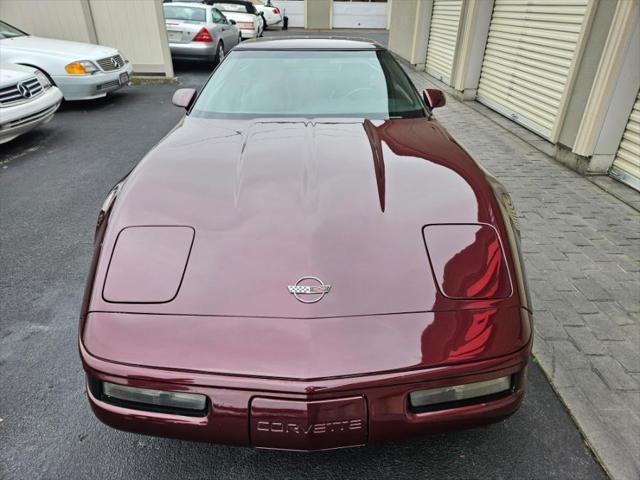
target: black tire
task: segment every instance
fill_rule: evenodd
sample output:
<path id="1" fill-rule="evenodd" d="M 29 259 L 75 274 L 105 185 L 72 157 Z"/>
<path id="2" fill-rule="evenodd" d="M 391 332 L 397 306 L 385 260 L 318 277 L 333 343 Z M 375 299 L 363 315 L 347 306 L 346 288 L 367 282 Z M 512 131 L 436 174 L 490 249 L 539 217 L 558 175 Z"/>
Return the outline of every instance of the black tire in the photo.
<path id="1" fill-rule="evenodd" d="M 223 61 L 226 54 L 225 49 L 224 51 L 224 46 L 223 42 L 219 42 L 217 47 L 216 52 L 214 63 L 216 65 L 218 65 Z"/>

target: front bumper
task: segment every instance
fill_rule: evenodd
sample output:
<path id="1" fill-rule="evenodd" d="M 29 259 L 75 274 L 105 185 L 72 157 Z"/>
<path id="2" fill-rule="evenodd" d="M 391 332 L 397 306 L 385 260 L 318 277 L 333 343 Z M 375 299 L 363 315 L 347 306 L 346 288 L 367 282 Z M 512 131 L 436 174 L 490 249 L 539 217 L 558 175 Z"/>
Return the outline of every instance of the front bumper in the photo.
<path id="1" fill-rule="evenodd" d="M 120 69 L 107 72 L 101 71 L 91 75 L 65 75 L 53 76 L 52 78 L 58 88 L 62 91 L 65 100 L 85 100 L 99 98 L 106 96 L 106 94 L 119 89 L 128 84 L 120 84 L 120 75 L 126 73 L 131 77 L 133 70 L 132 64 L 128 63 Z"/>
<path id="2" fill-rule="evenodd" d="M 508 417 L 519 408 L 526 389 L 526 367 L 531 346 L 506 356 L 470 363 L 425 369 L 313 381 L 269 379 L 163 370 L 113 363 L 91 356 L 80 342 L 80 353 L 89 379 L 87 393 L 93 411 L 102 422 L 114 428 L 138 433 L 215 443 L 276 449 L 311 451 L 357 446 L 426 434 L 485 425 Z M 135 387 L 203 394 L 208 398 L 208 407 L 204 416 L 189 416 L 146 410 L 108 403 L 100 394 L 100 382 L 123 384 Z M 482 398 L 474 402 L 428 411 L 415 411 L 408 405 L 409 392 L 457 384 L 476 382 L 510 375 L 514 380 L 513 389 L 499 396 Z"/>
<path id="3" fill-rule="evenodd" d="M 51 120 L 62 102 L 62 95 L 59 89 L 55 87 L 48 88 L 48 89 L 36 99 L 19 105 L 0 108 L 0 144 L 7 142 L 32 129 Z"/>
<path id="4" fill-rule="evenodd" d="M 202 60 L 213 61 L 216 56 L 217 43 L 189 42 L 191 43 L 170 43 L 169 45 L 172 57 L 173 59 Z"/>
<path id="5" fill-rule="evenodd" d="M 282 17 L 278 17 L 280 18 L 271 19 L 271 21 L 267 21 L 265 26 L 269 28 L 279 26 L 282 24 Z"/>
<path id="6" fill-rule="evenodd" d="M 244 41 L 244 39 L 249 39 L 258 38 L 259 36 L 259 29 L 254 30 L 240 29 L 241 37 Z"/>

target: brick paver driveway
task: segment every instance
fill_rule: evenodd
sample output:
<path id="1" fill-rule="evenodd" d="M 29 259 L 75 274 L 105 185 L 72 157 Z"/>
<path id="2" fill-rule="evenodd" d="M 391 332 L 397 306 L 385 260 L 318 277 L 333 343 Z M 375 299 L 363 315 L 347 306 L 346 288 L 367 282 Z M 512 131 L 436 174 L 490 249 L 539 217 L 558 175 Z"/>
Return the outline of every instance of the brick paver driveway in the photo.
<path id="1" fill-rule="evenodd" d="M 501 126 L 505 120 L 483 108 L 456 100 L 449 95 L 447 107 L 435 111 L 435 115 L 474 156 L 505 185 L 512 195 L 521 220 L 523 252 L 533 301 L 535 327 L 534 354 L 597 454 L 614 478 L 637 479 L 640 475 L 640 213 L 578 174 L 566 168 L 532 146 L 539 142 L 532 133 L 532 144 L 519 138 Z M 418 88 L 437 87 L 427 74 L 406 68 Z"/>

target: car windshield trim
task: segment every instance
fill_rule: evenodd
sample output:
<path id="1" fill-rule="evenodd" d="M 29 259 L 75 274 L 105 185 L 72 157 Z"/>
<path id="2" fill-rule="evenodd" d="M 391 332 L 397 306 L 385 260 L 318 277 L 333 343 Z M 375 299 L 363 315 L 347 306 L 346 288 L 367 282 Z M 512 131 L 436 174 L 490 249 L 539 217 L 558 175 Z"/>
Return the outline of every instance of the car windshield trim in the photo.
<path id="1" fill-rule="evenodd" d="M 0 40 L 14 38 L 24 36 L 29 36 L 29 34 L 3 21 L 0 21 Z M 7 33 L 11 33 L 8 36 Z"/>
<path id="2" fill-rule="evenodd" d="M 426 117 L 428 114 L 424 103 L 407 74 L 387 50 L 380 48 L 361 49 L 242 49 L 230 52 L 225 61 L 212 75 L 194 102 L 188 114 L 196 117 L 226 119 L 268 119 L 272 121 L 298 119 L 362 119 L 381 120 Z M 259 71 L 263 77 L 260 83 L 249 82 Z"/>

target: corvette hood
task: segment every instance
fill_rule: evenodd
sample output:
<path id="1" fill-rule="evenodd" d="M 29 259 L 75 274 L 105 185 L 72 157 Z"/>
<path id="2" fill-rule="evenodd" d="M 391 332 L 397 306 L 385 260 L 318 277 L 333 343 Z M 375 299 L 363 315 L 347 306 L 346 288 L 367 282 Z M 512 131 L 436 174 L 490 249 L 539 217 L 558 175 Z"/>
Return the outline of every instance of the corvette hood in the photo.
<path id="1" fill-rule="evenodd" d="M 130 175 L 114 205 L 97 267 L 89 310 L 230 316 L 310 318 L 427 311 L 447 307 L 440 301 L 422 237 L 423 226 L 436 223 L 496 223 L 500 215 L 484 173 L 435 121 L 423 119 L 372 122 L 366 121 L 307 122 L 301 121 L 224 121 L 188 117 L 142 161 Z M 318 303 L 306 304 L 297 301 L 287 288 L 305 276 L 317 277 L 332 289 Z M 153 304 L 153 292 L 135 282 L 129 272 L 156 269 L 160 277 L 168 272 L 178 291 L 168 286 L 166 296 Z M 132 226 L 181 227 L 168 230 L 146 230 L 144 235 L 131 236 L 128 250 L 114 253 L 114 246 L 121 231 Z M 115 280 L 105 287 L 109 261 L 119 264 Z M 170 233 L 162 251 L 154 252 L 154 238 Z M 165 259 L 175 251 L 175 265 L 165 265 Z"/>

